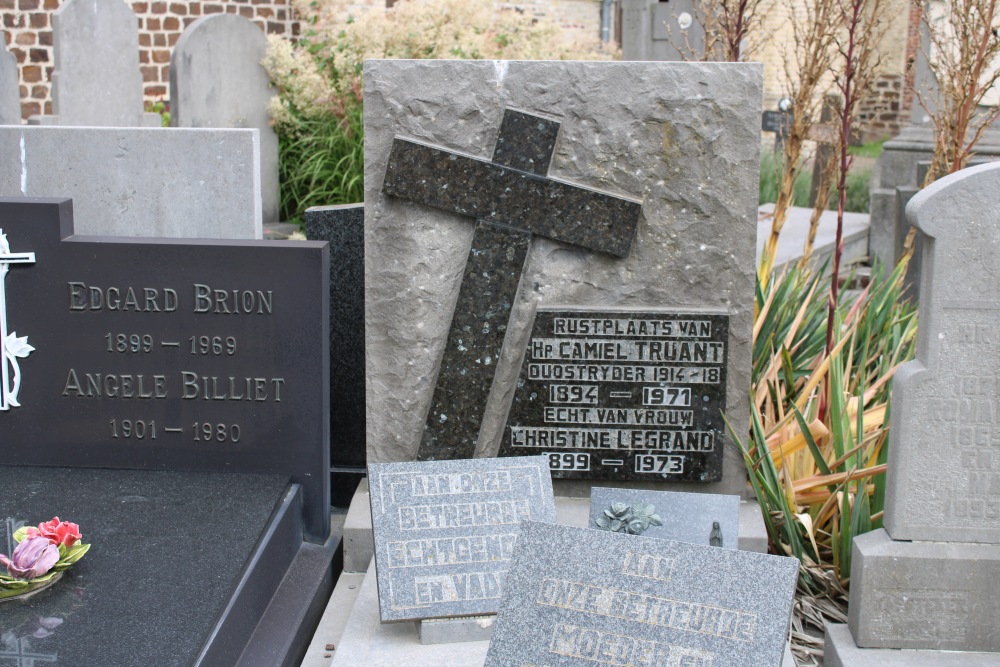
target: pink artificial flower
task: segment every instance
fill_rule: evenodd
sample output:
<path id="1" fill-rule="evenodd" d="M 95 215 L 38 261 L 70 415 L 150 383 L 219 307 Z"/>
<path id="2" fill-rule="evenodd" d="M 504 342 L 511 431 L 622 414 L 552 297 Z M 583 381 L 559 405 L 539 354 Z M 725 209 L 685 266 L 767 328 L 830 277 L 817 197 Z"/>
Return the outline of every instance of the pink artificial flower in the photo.
<path id="1" fill-rule="evenodd" d="M 24 538 L 14 550 L 10 558 L 0 553 L 0 564 L 5 566 L 12 577 L 30 580 L 41 576 L 48 572 L 59 560 L 59 554 L 58 547 L 50 542 L 49 538 L 41 537 Z"/>
<path id="2" fill-rule="evenodd" d="M 42 537 L 46 537 L 52 544 L 57 545 L 61 544 L 68 548 L 72 547 L 78 541 L 82 539 L 78 525 L 74 523 L 60 521 L 58 517 L 55 517 L 50 521 L 39 524 L 38 528 L 30 527 L 26 528 L 26 538 Z"/>

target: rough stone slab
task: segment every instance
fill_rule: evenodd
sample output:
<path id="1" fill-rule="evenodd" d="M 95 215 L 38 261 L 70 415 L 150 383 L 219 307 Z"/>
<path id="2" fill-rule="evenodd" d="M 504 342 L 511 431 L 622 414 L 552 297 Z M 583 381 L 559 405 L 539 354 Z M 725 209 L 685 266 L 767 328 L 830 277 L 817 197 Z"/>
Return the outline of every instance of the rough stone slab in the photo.
<path id="1" fill-rule="evenodd" d="M 923 262 L 925 270 L 920 287 L 921 314 L 916 357 L 897 372 L 893 390 L 886 493 L 885 528 L 894 540 L 956 541 L 1000 544 L 1000 457 L 995 449 L 999 433 L 994 399 L 1000 371 L 1000 307 L 994 297 L 1000 290 L 1000 259 L 994 249 L 1000 245 L 1000 211 L 995 204 L 1000 194 L 1000 162 L 971 168 L 943 178 L 916 194 L 907 208 L 907 216 L 927 237 Z"/>
<path id="2" fill-rule="evenodd" d="M 0 125 L 21 125 L 21 116 L 19 78 L 15 56 L 8 51 L 3 39 L 0 39 Z"/>
<path id="3" fill-rule="evenodd" d="M 537 311 L 498 455 L 545 454 L 554 478 L 709 482 L 722 480 L 725 427 L 728 314 L 719 312 L 545 307 Z"/>
<path id="4" fill-rule="evenodd" d="M 996 583 L 1000 578 L 1000 546 L 981 544 L 894 541 L 881 529 L 854 538 L 851 574 L 851 598 L 849 608 L 849 626 L 858 645 L 869 648 L 901 648 L 1000 652 L 1000 637 L 997 633 L 997 620 L 1000 616 L 1000 596 L 996 596 Z"/>
<path id="5" fill-rule="evenodd" d="M 143 122 L 143 80 L 139 69 L 138 21 L 129 4 L 119 0 L 69 0 L 52 14 L 54 54 L 54 70 L 52 76 L 53 115 L 58 116 L 58 123 L 63 126 L 139 127 Z"/>
<path id="6" fill-rule="evenodd" d="M 421 644 L 435 644 L 480 641 L 487 641 L 491 638 L 495 624 L 495 615 L 487 615 L 445 619 L 429 619 L 417 621 L 419 640 Z"/>
<path id="7" fill-rule="evenodd" d="M 594 487 L 592 490 L 588 528 L 597 528 L 596 522 L 613 503 L 653 505 L 663 525 L 650 527 L 640 534 L 644 536 L 733 549 L 738 549 L 740 526 L 740 497 L 733 495 L 702 494 Z M 710 544 L 716 535 L 721 544 Z"/>
<path id="8" fill-rule="evenodd" d="M 555 509 L 547 463 L 543 457 L 515 457 L 511 458 L 369 464 L 368 476 L 379 590 L 380 611 L 383 621 L 391 621 L 495 613 L 522 519 L 555 521 Z"/>
<path id="9" fill-rule="evenodd" d="M 864 649 L 856 646 L 847 624 L 827 624 L 826 629 L 824 647 L 824 667 L 1000 667 L 1000 653 L 885 649 Z"/>
<path id="10" fill-rule="evenodd" d="M 261 239 L 262 233 L 258 132 L 251 129 L 80 128 L 25 126 L 0 128 L 0 196 L 71 197 L 77 234 L 156 237 Z"/>
<path id="11" fill-rule="evenodd" d="M 477 456 L 496 454 L 537 304 L 597 307 L 717 308 L 730 315 L 728 396 L 743 395 L 749 383 L 760 122 L 761 68 L 751 64 L 404 61 L 369 61 L 366 66 L 366 310 L 368 374 L 368 444 L 370 462 L 413 460 L 419 446 L 443 352 L 473 234 L 468 218 L 385 195 L 381 190 L 394 138 L 399 136 L 485 160 L 491 157 L 504 109 L 511 108 L 556 119 L 561 123 L 548 177 L 607 193 L 643 199 L 643 217 L 627 258 L 619 259 L 541 238 L 533 239 L 478 439 Z M 726 438 L 722 482 L 701 485 L 700 490 L 722 493 L 742 493 L 746 474 L 737 448 Z M 748 420 L 748 407 L 736 400 L 727 415 L 734 424 Z M 565 495 L 584 495 L 589 483 L 577 481 L 560 489 Z"/>
<path id="12" fill-rule="evenodd" d="M 171 125 L 175 127 L 208 128 L 258 128 L 260 139 L 261 183 L 263 220 L 267 222 L 279 221 L 278 174 L 278 138 L 270 123 L 268 108 L 269 101 L 276 93 L 261 63 L 267 48 L 267 38 L 258 26 L 244 17 L 233 14 L 216 14 L 199 18 L 186 28 L 174 47 L 170 63 L 170 97 Z"/>
<path id="13" fill-rule="evenodd" d="M 308 208 L 304 214 L 306 239 L 330 242 L 330 365 L 331 433 L 335 435 L 331 445 L 331 466 L 364 468 L 366 461 L 365 430 L 366 412 L 365 408 L 364 307 L 364 204 Z M 371 557 L 370 552 L 361 565 L 366 566 Z"/>
<path id="14" fill-rule="evenodd" d="M 776 667 L 782 663 L 799 564 L 795 559 L 528 521 L 524 520 L 486 663 L 486 667 L 504 667 L 516 664 L 579 664 L 609 654 L 630 657 L 653 654 L 665 664 L 724 665 L 735 667 Z"/>

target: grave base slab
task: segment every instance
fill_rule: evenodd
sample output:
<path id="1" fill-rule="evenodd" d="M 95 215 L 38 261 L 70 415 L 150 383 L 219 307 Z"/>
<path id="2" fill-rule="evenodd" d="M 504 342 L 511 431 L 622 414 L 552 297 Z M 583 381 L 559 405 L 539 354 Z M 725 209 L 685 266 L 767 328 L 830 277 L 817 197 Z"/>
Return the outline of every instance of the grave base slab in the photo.
<path id="1" fill-rule="evenodd" d="M 1000 636 L 996 632 L 996 620 L 1000 615 L 1000 600 L 995 594 L 995 583 L 1000 577 L 1000 545 L 945 542 L 911 542 L 892 540 L 884 528 L 856 537 L 853 545 L 851 601 L 848 624 L 857 645 L 867 648 L 1000 652 Z"/>
<path id="2" fill-rule="evenodd" d="M 372 559 L 336 649 L 329 667 L 397 667 L 402 664 L 411 667 L 483 667 L 489 645 L 489 640 L 447 642 L 434 644 L 422 644 L 418 636 L 417 624 L 407 622 L 382 624 L 379 615 L 378 591 L 374 563 Z M 787 644 L 781 667 L 796 667 L 790 648 Z M 358 585 L 354 576 L 342 577 L 337 587 Z M 343 599 L 336 589 L 330 600 Z"/>
<path id="3" fill-rule="evenodd" d="M 366 570 L 374 552 L 370 503 L 367 479 L 363 479 L 358 487 L 350 504 L 344 526 L 344 572 L 362 572 Z M 766 554 L 768 544 L 767 535 L 758 503 L 754 500 L 745 500 L 740 503 L 738 549 Z M 557 523 L 584 528 L 589 520 L 589 498 L 566 497 L 557 495 L 555 499 Z"/>
<path id="4" fill-rule="evenodd" d="M 858 647 L 847 624 L 830 624 L 826 626 L 825 641 L 824 667 L 1000 667 L 1000 653 L 994 653 L 897 649 L 870 649 Z"/>
<path id="5" fill-rule="evenodd" d="M 0 630 L 5 635 L 4 648 L 72 664 L 132 665 L 137 664 L 283 667 L 299 663 L 338 575 L 333 557 L 341 539 L 336 532 L 323 544 L 303 542 L 301 488 L 279 475 L 78 469 L 0 465 L 0 552 L 10 553 L 13 532 L 20 526 L 45 521 L 56 515 L 80 525 L 84 541 L 92 545 L 85 558 L 68 570 L 59 584 L 27 600 L 6 602 L 0 610 Z"/>

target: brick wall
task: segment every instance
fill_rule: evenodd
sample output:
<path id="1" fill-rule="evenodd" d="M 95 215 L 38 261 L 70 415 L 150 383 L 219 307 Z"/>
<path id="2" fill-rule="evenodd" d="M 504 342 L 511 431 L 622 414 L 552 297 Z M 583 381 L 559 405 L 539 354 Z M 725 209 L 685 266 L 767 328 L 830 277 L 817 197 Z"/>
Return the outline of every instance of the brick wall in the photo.
<path id="1" fill-rule="evenodd" d="M 139 23 L 139 62 L 144 84 L 145 99 L 148 103 L 167 98 L 169 93 L 169 62 L 172 49 L 186 26 L 201 16 L 219 13 L 238 14 L 252 20 L 267 32 L 291 37 L 298 34 L 298 23 L 293 17 L 287 0 L 215 0 L 208 2 L 196 0 L 173 1 L 159 0 L 139 0 L 130 3 Z M 23 119 L 38 113 L 52 113 L 50 81 L 54 60 L 51 15 L 60 5 L 60 0 L 0 0 L 4 36 L 8 49 L 17 59 L 21 83 L 20 90 Z"/>
<path id="2" fill-rule="evenodd" d="M 908 120 L 909 114 L 902 111 L 901 106 L 904 89 L 904 74 L 886 74 L 877 78 L 870 94 L 860 102 L 859 123 L 863 141 L 868 141 L 889 138 L 896 136 Z"/>

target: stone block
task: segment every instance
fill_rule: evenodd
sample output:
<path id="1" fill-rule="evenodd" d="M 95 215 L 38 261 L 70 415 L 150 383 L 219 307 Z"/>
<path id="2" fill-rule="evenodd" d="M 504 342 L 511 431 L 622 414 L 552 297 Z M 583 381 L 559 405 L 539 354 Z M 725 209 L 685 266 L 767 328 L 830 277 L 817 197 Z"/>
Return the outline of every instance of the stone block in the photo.
<path id="1" fill-rule="evenodd" d="M 331 465 L 335 467 L 357 467 L 363 471 L 366 461 L 365 431 L 366 415 L 365 401 L 364 314 L 364 204 L 340 206 L 312 207 L 305 212 L 305 231 L 308 239 L 328 241 L 331 255 L 330 296 L 330 371 L 331 429 L 334 439 L 331 443 Z M 371 555 L 362 561 L 366 565 Z"/>
<path id="2" fill-rule="evenodd" d="M 199 18 L 186 28 L 174 48 L 170 62 L 171 125 L 175 127 L 208 128 L 255 128 L 259 130 L 261 186 L 264 222 L 279 221 L 278 176 L 278 138 L 270 123 L 268 104 L 276 93 L 261 63 L 267 50 L 267 38 L 260 28 L 245 18 L 229 14 L 216 14 Z"/>
<path id="3" fill-rule="evenodd" d="M 52 77 L 53 114 L 59 117 L 58 123 L 64 126 L 141 127 L 143 114 L 142 81 L 138 58 L 138 20 L 127 3 L 120 0 L 69 0 L 52 14 L 54 45 L 54 69 Z"/>
<path id="4" fill-rule="evenodd" d="M 85 128 L 21 126 L 0 128 L 0 196 L 72 197 L 76 233 L 85 235 L 202 238 L 260 239 L 262 234 L 257 130 L 245 129 Z"/>
<path id="5" fill-rule="evenodd" d="M 886 649 L 863 649 L 856 645 L 847 624 L 827 624 L 826 629 L 824 647 L 824 667 L 1000 667 L 1000 653 Z"/>
<path id="6" fill-rule="evenodd" d="M 495 615 L 463 617 L 441 619 L 429 619 L 418 621 L 418 636 L 421 644 L 434 644 L 479 641 L 489 641 L 492 635 L 495 624 Z"/>
<path id="7" fill-rule="evenodd" d="M 851 574 L 851 594 L 848 623 L 856 645 L 867 648 L 920 649 L 997 652 L 1000 648 L 996 619 L 1000 616 L 1000 598 L 995 593 L 995 583 L 1000 577 L 1000 545 L 935 542 L 909 542 L 892 540 L 884 530 L 880 529 L 854 538 Z"/>
<path id="8" fill-rule="evenodd" d="M 917 357 L 898 371 L 894 381 L 886 491 L 885 528 L 893 539 L 1000 544 L 1000 456 L 995 445 L 999 437 L 994 399 L 1000 370 L 1000 308 L 991 296 L 1000 290 L 1000 260 L 994 250 L 1000 243 L 1000 212 L 994 204 L 1000 193 L 1000 162 L 971 168 L 941 179 L 916 194 L 907 206 L 907 217 L 925 236 L 921 289 L 921 322 L 917 342 Z"/>

